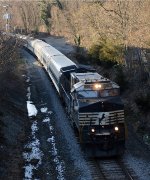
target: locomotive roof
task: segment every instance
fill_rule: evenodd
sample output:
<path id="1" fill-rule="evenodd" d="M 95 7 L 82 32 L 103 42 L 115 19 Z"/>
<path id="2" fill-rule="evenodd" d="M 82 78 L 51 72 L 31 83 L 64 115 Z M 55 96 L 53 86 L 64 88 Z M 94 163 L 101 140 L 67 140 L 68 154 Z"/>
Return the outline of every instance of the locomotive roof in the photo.
<path id="1" fill-rule="evenodd" d="M 110 80 L 106 78 L 105 78 L 96 72 L 88 72 L 86 73 L 73 73 L 74 77 L 75 77 L 80 81 L 94 82 L 98 81 L 101 82 L 106 81 L 104 82 L 109 82 Z"/>

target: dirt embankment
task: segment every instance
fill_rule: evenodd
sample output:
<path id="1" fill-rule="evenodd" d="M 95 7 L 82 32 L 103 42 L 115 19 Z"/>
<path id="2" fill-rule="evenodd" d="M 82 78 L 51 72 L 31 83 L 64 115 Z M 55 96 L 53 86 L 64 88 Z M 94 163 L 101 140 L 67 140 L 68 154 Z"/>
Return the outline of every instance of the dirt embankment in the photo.
<path id="1" fill-rule="evenodd" d="M 22 156 L 23 148 L 27 131 L 26 131 L 28 124 L 27 125 L 28 120 L 26 106 L 26 102 L 25 104 L 26 98 L 25 77 L 21 75 L 23 75 L 24 64 L 19 62 L 19 63 L 15 62 L 14 65 L 13 71 L 9 72 L 0 72 L 0 179 L 22 179 L 23 175 L 22 176 L 23 170 L 22 168 L 24 164 Z"/>

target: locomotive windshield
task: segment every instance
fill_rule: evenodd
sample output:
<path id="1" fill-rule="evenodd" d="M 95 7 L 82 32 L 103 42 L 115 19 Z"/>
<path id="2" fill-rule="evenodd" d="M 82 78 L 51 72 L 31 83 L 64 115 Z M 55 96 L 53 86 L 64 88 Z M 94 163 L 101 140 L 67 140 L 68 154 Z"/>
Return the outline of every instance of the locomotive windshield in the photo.
<path id="1" fill-rule="evenodd" d="M 104 90 L 100 90 L 100 97 L 104 97 L 115 96 L 119 96 L 119 89 L 102 89 Z"/>
<path id="2" fill-rule="evenodd" d="M 89 83 L 79 82 L 74 85 L 74 89 L 72 90 L 76 90 L 77 98 L 80 99 L 89 99 L 111 97 L 115 96 L 119 96 L 119 86 L 115 85 L 110 82 L 101 83 L 99 82 L 91 82 Z"/>
<path id="3" fill-rule="evenodd" d="M 118 96 L 119 94 L 119 89 L 103 89 L 101 90 L 83 90 L 77 91 L 77 97 L 78 99 L 87 98 L 87 99 L 90 98 L 99 98 L 104 97 L 102 98 L 107 97 Z"/>
<path id="4" fill-rule="evenodd" d="M 77 94 L 78 99 L 83 98 L 98 98 L 98 91 L 90 90 L 85 90 L 81 91 L 78 91 Z"/>

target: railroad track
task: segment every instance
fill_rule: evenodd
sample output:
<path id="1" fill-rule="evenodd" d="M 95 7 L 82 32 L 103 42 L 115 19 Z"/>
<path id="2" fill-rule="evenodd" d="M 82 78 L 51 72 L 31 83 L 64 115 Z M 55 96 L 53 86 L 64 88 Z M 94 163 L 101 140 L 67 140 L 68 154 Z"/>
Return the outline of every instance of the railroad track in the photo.
<path id="1" fill-rule="evenodd" d="M 120 159 L 116 158 L 98 159 L 92 158 L 87 160 L 91 170 L 91 175 L 92 173 L 93 180 L 137 180 L 138 178 L 135 174 L 131 168 L 130 170 L 127 166 L 129 165 L 124 164 L 124 162 Z"/>
<path id="2" fill-rule="evenodd" d="M 106 180 L 106 178 L 103 173 L 102 170 L 99 165 L 98 160 L 95 159 L 95 158 L 91 158 L 87 160 L 87 162 L 90 168 L 92 177 L 93 180 Z"/>

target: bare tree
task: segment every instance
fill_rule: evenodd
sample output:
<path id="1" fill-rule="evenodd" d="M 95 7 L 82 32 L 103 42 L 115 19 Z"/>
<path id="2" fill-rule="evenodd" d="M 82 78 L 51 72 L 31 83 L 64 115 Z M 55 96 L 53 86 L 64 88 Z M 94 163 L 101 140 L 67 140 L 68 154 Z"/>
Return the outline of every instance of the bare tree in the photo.
<path id="1" fill-rule="evenodd" d="M 21 18 L 22 24 L 26 33 L 28 33 L 32 31 L 38 31 L 41 21 L 39 12 L 40 10 L 37 2 L 23 1 L 24 2 L 20 2 L 17 6 L 18 11 L 19 9 L 19 14 L 18 14 Z"/>
<path id="2" fill-rule="evenodd" d="M 14 67 L 13 65 L 18 56 L 18 49 L 21 45 L 22 44 L 21 41 L 14 37 L 10 36 L 6 35 L 8 34 L 2 34 L 1 32 L 0 37 L 0 72 L 5 72 L 10 71 L 15 68 Z"/>

